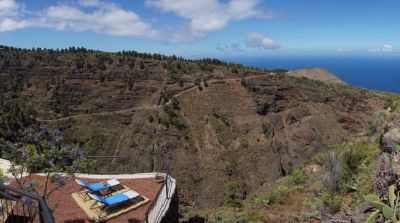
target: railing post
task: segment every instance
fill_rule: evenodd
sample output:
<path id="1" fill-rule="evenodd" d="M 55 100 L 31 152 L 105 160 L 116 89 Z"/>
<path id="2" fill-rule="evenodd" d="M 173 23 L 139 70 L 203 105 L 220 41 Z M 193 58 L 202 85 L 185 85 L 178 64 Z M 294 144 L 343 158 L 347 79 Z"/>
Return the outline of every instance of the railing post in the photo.
<path id="1" fill-rule="evenodd" d="M 165 182 L 166 194 L 166 198 L 169 199 L 169 195 L 168 191 L 169 193 L 168 188 L 168 174 L 166 174 L 166 178 L 164 182 Z"/>

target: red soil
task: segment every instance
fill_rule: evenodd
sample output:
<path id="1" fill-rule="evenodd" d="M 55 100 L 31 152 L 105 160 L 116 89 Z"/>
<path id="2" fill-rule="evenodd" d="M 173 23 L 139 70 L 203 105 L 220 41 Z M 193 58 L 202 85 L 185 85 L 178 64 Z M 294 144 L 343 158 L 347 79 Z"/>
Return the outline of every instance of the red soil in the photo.
<path id="1" fill-rule="evenodd" d="M 73 199 L 72 194 L 80 190 L 81 187 L 73 180 L 69 180 L 65 185 L 51 193 L 47 200 L 48 205 L 51 209 L 55 208 L 53 215 L 55 218 L 56 222 L 69 222 L 67 223 L 77 222 L 82 223 L 87 222 L 91 222 L 86 214 Z M 121 215 L 107 221 L 108 222 L 142 222 L 145 218 L 146 213 L 161 187 L 162 184 L 158 183 L 152 178 L 145 178 L 143 179 L 125 179 L 119 180 L 123 185 L 129 188 L 150 199 L 151 201 L 140 207 L 127 213 Z M 44 188 L 44 177 L 34 175 L 30 177 L 33 180 L 42 182 L 41 184 Z M 89 183 L 99 182 L 99 179 L 94 180 L 88 179 L 83 179 Z M 49 184 L 49 188 L 53 188 L 53 185 Z"/>

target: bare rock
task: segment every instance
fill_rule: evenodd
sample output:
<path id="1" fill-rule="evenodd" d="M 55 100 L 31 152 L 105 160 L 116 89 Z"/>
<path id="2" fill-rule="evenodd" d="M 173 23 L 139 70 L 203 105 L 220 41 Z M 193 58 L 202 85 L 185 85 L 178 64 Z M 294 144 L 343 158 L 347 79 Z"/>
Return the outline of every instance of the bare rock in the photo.
<path id="1" fill-rule="evenodd" d="M 394 121 L 385 126 L 383 136 L 382 134 L 381 143 L 381 150 L 388 153 L 394 153 L 392 152 L 396 151 L 396 147 L 400 145 L 400 120 L 395 120 L 397 121 Z"/>

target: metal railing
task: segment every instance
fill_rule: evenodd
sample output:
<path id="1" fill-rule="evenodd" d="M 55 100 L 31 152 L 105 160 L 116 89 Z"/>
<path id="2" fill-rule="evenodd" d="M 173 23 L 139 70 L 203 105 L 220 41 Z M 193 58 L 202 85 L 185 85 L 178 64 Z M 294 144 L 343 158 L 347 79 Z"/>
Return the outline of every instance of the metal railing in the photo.
<path id="1" fill-rule="evenodd" d="M 148 209 L 145 214 L 146 216 L 145 222 L 148 223 L 157 223 L 161 222 L 169 207 L 172 199 L 174 195 L 176 187 L 175 182 L 175 180 L 171 178 L 168 174 L 164 174 L 164 182 L 153 201 Z"/>
<path id="2" fill-rule="evenodd" d="M 0 184 L 0 223 L 28 223 L 32 222 L 51 223 L 55 223 L 54 217 L 53 217 L 49 208 L 45 200 L 41 197 L 37 195 L 29 193 L 23 190 L 14 188 L 9 186 Z"/>

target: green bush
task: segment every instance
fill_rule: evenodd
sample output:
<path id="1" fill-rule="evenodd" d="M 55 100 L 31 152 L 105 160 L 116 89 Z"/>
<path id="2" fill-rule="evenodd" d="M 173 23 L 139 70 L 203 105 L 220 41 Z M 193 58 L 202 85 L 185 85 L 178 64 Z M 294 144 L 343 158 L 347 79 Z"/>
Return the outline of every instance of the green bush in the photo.
<path id="1" fill-rule="evenodd" d="M 362 196 L 363 197 L 368 194 L 372 193 L 374 189 L 372 184 L 373 180 L 372 176 L 369 175 L 370 171 L 369 171 L 365 173 L 361 174 L 357 180 L 355 187 L 356 189 L 354 196 L 358 201 L 362 200 Z"/>
<path id="2" fill-rule="evenodd" d="M 285 186 L 280 186 L 273 189 L 265 196 L 258 199 L 257 200 L 262 202 L 263 205 L 268 206 L 275 204 L 284 204 L 287 200 L 288 196 L 292 194 L 294 190 L 293 188 Z"/>
<path id="3" fill-rule="evenodd" d="M 357 142 L 357 143 L 346 146 L 341 154 L 340 160 L 347 174 L 351 175 L 357 172 L 357 170 L 361 165 L 369 156 L 369 151 L 368 147 L 365 143 L 361 142 Z"/>
<path id="4" fill-rule="evenodd" d="M 292 185 L 295 186 L 303 186 L 307 180 L 308 178 L 306 171 L 302 168 L 296 168 L 292 173 L 291 177 L 290 177 Z"/>
<path id="5" fill-rule="evenodd" d="M 384 105 L 384 109 L 386 109 L 390 108 L 392 110 L 390 111 L 396 112 L 400 111 L 400 97 L 389 97 L 386 101 Z"/>
<path id="6" fill-rule="evenodd" d="M 340 211 L 342 201 L 342 197 L 338 194 L 334 193 L 332 193 L 329 191 L 324 191 L 321 196 L 320 198 L 322 202 L 323 205 L 329 209 L 330 213 L 336 213 L 339 211 Z"/>
<path id="7" fill-rule="evenodd" d="M 308 198 L 303 201 L 303 207 L 302 209 L 307 211 L 303 211 L 302 214 L 301 214 L 304 219 L 313 219 L 320 220 L 322 217 L 321 209 L 323 205 L 321 199 L 315 198 Z"/>
<path id="8" fill-rule="evenodd" d="M 225 205 L 229 207 L 235 208 L 239 208 L 243 207 L 243 206 L 241 202 L 245 197 L 244 198 L 245 190 L 245 186 L 243 182 L 235 181 L 233 181 L 228 184 L 228 186 L 227 191 L 225 195 Z"/>
<path id="9" fill-rule="evenodd" d="M 370 136 L 376 133 L 377 131 L 382 125 L 385 121 L 386 116 L 384 111 L 378 111 L 380 112 L 375 112 L 372 116 L 368 121 L 367 126 L 367 134 Z"/>
<path id="10" fill-rule="evenodd" d="M 264 222 L 264 215 L 261 213 L 255 210 L 246 210 L 243 215 L 242 220 L 243 218 L 244 222 Z"/>
<path id="11" fill-rule="evenodd" d="M 313 162 L 318 165 L 323 166 L 325 162 L 326 158 L 326 154 L 324 153 L 319 153 L 313 157 Z"/>

